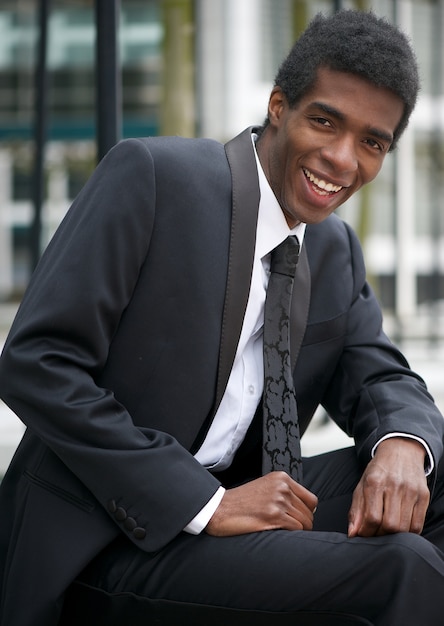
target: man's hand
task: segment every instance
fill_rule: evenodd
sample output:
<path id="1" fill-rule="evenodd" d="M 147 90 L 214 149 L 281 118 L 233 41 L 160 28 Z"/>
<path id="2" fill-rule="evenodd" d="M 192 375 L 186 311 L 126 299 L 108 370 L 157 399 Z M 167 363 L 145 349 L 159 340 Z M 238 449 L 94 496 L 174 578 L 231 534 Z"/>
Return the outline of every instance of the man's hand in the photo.
<path id="1" fill-rule="evenodd" d="M 215 536 L 227 536 L 274 529 L 299 530 L 311 530 L 313 523 L 313 513 L 317 505 L 317 497 L 309 491 L 289 477 L 285 472 L 277 471 L 235 488 L 227 490 L 219 506 L 205 529 L 208 534 Z"/>
<path id="2" fill-rule="evenodd" d="M 368 465 L 354 492 L 349 515 L 349 537 L 361 536 L 367 537 L 399 532 L 421 533 L 430 497 L 424 470 L 425 449 L 420 443 L 412 439 L 395 437 L 385 440 L 379 444 L 374 457 Z"/>

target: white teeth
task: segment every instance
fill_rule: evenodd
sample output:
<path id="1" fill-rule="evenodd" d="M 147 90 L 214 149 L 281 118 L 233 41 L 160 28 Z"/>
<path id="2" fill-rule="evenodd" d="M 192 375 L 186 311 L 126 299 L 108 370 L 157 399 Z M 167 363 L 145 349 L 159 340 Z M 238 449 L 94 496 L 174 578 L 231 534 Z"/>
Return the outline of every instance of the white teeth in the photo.
<path id="1" fill-rule="evenodd" d="M 329 193 L 333 192 L 337 192 L 341 190 L 343 186 L 334 185 L 333 183 L 327 182 L 314 176 L 310 171 L 304 168 L 304 172 L 308 179 L 315 185 L 320 189 L 325 191 Z"/>

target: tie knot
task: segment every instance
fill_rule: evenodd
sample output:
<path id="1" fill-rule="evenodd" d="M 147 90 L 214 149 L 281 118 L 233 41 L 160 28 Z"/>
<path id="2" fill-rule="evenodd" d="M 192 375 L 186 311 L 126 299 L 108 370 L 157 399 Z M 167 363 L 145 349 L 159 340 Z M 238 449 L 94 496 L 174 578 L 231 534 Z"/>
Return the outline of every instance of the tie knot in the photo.
<path id="1" fill-rule="evenodd" d="M 299 257 L 299 253 L 300 249 L 299 242 L 296 236 L 293 235 L 288 237 L 271 252 L 271 266 L 270 268 L 272 273 L 277 273 L 289 276 L 294 276 Z"/>

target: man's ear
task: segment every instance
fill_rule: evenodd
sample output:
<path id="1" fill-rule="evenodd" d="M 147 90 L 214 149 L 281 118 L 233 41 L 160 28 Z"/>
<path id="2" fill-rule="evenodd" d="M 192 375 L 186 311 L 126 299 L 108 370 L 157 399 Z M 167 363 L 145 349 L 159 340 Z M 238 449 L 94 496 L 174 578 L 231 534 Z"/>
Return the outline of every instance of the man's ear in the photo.
<path id="1" fill-rule="evenodd" d="M 283 111 L 287 105 L 287 100 L 281 88 L 275 85 L 270 95 L 268 107 L 268 115 L 271 126 L 278 124 Z"/>

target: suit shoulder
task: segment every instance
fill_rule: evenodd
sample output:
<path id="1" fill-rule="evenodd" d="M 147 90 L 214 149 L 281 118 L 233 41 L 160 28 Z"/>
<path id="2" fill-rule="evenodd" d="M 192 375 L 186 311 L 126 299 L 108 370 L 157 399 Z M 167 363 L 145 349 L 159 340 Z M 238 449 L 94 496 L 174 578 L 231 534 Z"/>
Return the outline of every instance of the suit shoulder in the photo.
<path id="1" fill-rule="evenodd" d="M 352 227 L 336 215 L 331 215 L 324 221 L 318 224 L 307 226 L 304 242 L 306 248 L 312 276 L 330 274 L 332 280 L 336 273 L 343 273 L 347 267 L 351 268 L 355 277 L 356 284 L 361 284 L 365 277 L 365 265 L 362 248 L 358 238 Z"/>
<path id="2" fill-rule="evenodd" d="M 189 139 L 177 137 L 160 137 L 152 139 L 143 140 L 143 144 L 150 153 L 153 163 L 157 184 L 164 188 L 177 189 L 188 192 L 196 191 L 200 193 L 202 189 L 212 188 L 212 193 L 214 197 L 222 193 L 224 198 L 227 191 L 231 190 L 231 174 L 223 145 L 214 140 L 206 139 Z"/>
<path id="3" fill-rule="evenodd" d="M 306 242 L 308 247 L 314 247 L 318 248 L 321 246 L 325 249 L 335 248 L 339 245 L 354 249 L 360 245 L 358 238 L 352 227 L 346 222 L 336 215 L 332 214 L 322 222 L 318 224 L 313 224 L 307 225 L 304 241 Z"/>
<path id="4" fill-rule="evenodd" d="M 117 167 L 127 166 L 137 171 L 145 171 L 146 166 L 157 173 L 168 172 L 171 176 L 175 172 L 180 173 L 182 178 L 186 176 L 196 176 L 196 172 L 201 172 L 201 178 L 205 175 L 217 175 L 229 170 L 223 145 L 212 139 L 192 139 L 177 137 L 150 137 L 148 138 L 131 138 L 122 140 L 110 149 L 101 162 L 98 169 Z"/>
<path id="5" fill-rule="evenodd" d="M 222 144 L 212 139 L 198 138 L 186 138 L 175 136 L 163 136 L 159 137 L 152 137 L 132 139 L 127 139 L 120 142 L 121 149 L 128 149 L 134 151 L 145 151 L 149 153 L 156 163 L 163 164 L 161 163 L 169 164 L 180 161 L 185 164 L 188 162 L 200 162 L 204 163 L 217 161 L 220 158 L 224 158 L 224 148 Z"/>
<path id="6" fill-rule="evenodd" d="M 349 227 L 342 219 L 335 214 L 332 214 L 321 222 L 316 224 L 308 224 L 306 228 L 306 235 L 309 239 L 328 236 L 337 236 L 341 237 L 345 236 L 346 231 Z"/>

